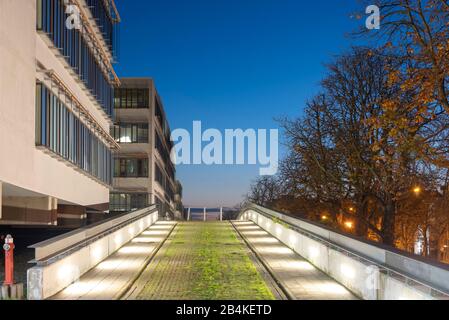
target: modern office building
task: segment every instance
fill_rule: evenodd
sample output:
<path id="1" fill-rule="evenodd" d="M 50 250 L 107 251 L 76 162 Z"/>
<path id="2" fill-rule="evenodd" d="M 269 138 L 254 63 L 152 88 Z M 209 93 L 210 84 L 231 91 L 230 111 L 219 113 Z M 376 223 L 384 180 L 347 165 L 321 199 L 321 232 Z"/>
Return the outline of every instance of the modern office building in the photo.
<path id="1" fill-rule="evenodd" d="M 114 88 L 120 84 L 112 66 L 115 54 L 115 28 L 120 19 L 113 0 L 1 0 L 0 5 L 0 213 L 0 224 L 56 224 L 58 219 L 85 219 L 87 211 L 96 210 L 101 212 L 109 210 L 109 194 L 112 187 L 112 152 L 120 147 L 110 135 L 110 127 L 113 123 L 113 111 Z"/>
<path id="2" fill-rule="evenodd" d="M 169 155 L 174 143 L 170 139 L 171 132 L 164 109 L 153 80 L 148 78 L 122 78 L 120 88 L 115 91 L 115 113 L 116 117 L 115 124 L 111 130 L 111 134 L 120 145 L 119 151 L 114 154 L 114 177 L 113 184 L 114 188 L 110 200 L 112 212 L 124 212 L 145 207 L 151 204 L 158 204 L 162 206 L 162 216 L 167 212 L 173 217 L 180 214 L 181 194 L 175 195 L 180 188 L 180 183 L 175 180 L 176 171 Z"/>

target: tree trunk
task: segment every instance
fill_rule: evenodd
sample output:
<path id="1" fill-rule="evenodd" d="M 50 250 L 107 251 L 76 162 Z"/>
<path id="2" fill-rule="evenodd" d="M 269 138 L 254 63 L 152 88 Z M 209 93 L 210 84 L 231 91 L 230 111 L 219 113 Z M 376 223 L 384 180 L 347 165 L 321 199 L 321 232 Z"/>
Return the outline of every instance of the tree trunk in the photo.
<path id="1" fill-rule="evenodd" d="M 366 202 L 362 196 L 358 202 L 357 200 L 356 212 L 357 224 L 356 222 L 355 231 L 356 235 L 360 237 L 366 238 L 368 234 L 368 230 L 367 219 L 368 215 Z"/>
<path id="2" fill-rule="evenodd" d="M 386 202 L 385 208 L 382 235 L 383 233 L 383 243 L 389 245 L 394 246 L 395 244 L 395 232 L 396 204 L 394 200 L 390 199 L 389 198 Z"/>

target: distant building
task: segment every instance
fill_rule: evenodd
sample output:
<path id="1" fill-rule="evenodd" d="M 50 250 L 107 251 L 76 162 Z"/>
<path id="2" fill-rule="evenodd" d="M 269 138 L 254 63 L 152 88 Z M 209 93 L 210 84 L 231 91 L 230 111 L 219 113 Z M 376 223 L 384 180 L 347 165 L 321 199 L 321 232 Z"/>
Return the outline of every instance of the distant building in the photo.
<path id="1" fill-rule="evenodd" d="M 0 100 L 0 224 L 56 224 L 64 220 L 80 221 L 86 218 L 87 212 L 92 211 L 104 212 L 109 210 L 109 194 L 112 187 L 112 151 L 120 147 L 109 134 L 113 119 L 114 87 L 120 84 L 112 66 L 115 49 L 115 26 L 120 20 L 113 0 L 17 0 L 5 1 L 1 0 L 0 8 Z M 67 5 L 76 5 L 80 15 L 80 25 L 71 25 L 66 23 L 71 14 Z"/>
<path id="2" fill-rule="evenodd" d="M 177 216 L 176 211 L 182 212 L 181 206 L 182 188 L 180 184 L 175 178 L 176 170 L 170 158 L 170 152 L 173 146 L 170 129 L 163 106 L 152 79 L 146 78 L 122 78 L 121 87 L 115 91 L 115 112 L 116 116 L 115 123 L 111 130 L 111 134 L 120 145 L 120 149 L 114 156 L 114 177 L 113 184 L 114 188 L 110 196 L 110 212 L 125 212 L 146 207 L 151 204 L 159 204 L 162 208 L 161 215 L 165 216 L 168 211 L 171 217 Z"/>

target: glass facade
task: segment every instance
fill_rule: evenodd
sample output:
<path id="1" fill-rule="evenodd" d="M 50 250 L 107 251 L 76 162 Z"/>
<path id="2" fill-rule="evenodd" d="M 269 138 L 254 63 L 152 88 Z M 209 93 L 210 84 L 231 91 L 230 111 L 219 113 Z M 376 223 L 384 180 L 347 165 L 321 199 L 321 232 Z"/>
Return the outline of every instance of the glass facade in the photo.
<path id="1" fill-rule="evenodd" d="M 75 28 L 70 29 L 66 27 L 66 20 L 68 16 L 65 12 L 64 0 L 37 0 L 37 29 L 46 33 L 53 42 L 55 47 L 58 48 L 68 63 L 97 100 L 107 114 L 112 118 L 114 109 L 113 106 L 114 88 L 109 81 L 111 74 L 107 71 L 107 66 L 97 61 L 98 53 L 88 45 L 82 34 L 82 31 Z M 92 6 L 91 10 L 101 6 L 102 0 L 92 1 Z"/>
<path id="2" fill-rule="evenodd" d="M 165 192 L 165 197 L 167 202 L 174 201 L 174 191 L 170 182 L 164 172 L 156 162 L 155 167 L 155 179 L 164 190 Z"/>
<path id="3" fill-rule="evenodd" d="M 171 180 L 174 181 L 175 171 L 174 166 L 171 160 L 170 153 L 170 152 L 163 143 L 158 133 L 156 133 L 155 147 L 161 157 L 163 161 L 166 165 L 168 175 Z"/>
<path id="4" fill-rule="evenodd" d="M 128 143 L 142 143 L 144 144 L 149 143 L 149 134 L 148 127 L 149 129 L 148 123 L 142 124 L 138 124 L 120 123 L 111 127 L 111 135 L 115 140 L 116 142 L 125 144 Z"/>
<path id="5" fill-rule="evenodd" d="M 70 110 L 67 106 L 42 83 L 36 83 L 36 145 L 45 147 L 61 157 L 75 165 L 79 168 L 109 185 L 112 185 L 112 154 L 108 147 L 83 123 Z"/>
<path id="6" fill-rule="evenodd" d="M 129 212 L 133 210 L 141 209 L 149 207 L 149 194 L 145 193 L 110 193 L 110 210 L 114 212 Z"/>
<path id="7" fill-rule="evenodd" d="M 127 159 L 121 158 L 123 159 L 117 158 L 119 159 L 114 159 L 114 177 L 129 178 L 127 177 L 142 178 L 148 178 L 148 159 Z"/>
<path id="8" fill-rule="evenodd" d="M 112 5 L 110 4 L 110 0 L 85 0 L 88 6 L 101 31 L 102 31 L 103 37 L 107 44 L 113 55 L 115 55 L 116 51 L 115 45 L 116 45 L 115 35 L 115 31 L 113 17 L 114 19 L 114 13 L 112 9 Z"/>
<path id="9" fill-rule="evenodd" d="M 157 181 L 160 185 L 161 187 L 165 188 L 165 178 L 163 172 L 160 168 L 158 164 L 155 164 L 155 181 Z"/>
<path id="10" fill-rule="evenodd" d="M 149 102 L 149 89 L 124 88 L 117 88 L 115 91 L 115 95 L 114 102 L 115 108 L 122 109 L 142 109 L 149 108 L 150 103 Z"/>

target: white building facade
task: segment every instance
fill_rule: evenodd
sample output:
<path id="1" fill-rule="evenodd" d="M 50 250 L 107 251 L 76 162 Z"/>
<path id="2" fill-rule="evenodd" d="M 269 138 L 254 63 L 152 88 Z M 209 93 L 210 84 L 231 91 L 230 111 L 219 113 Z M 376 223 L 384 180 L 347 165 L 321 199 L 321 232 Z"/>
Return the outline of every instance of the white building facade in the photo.
<path id="1" fill-rule="evenodd" d="M 113 69 L 115 38 L 114 28 L 120 19 L 113 0 L 0 0 L 0 7 L 0 209 L 0 224 L 57 224 L 58 219 L 85 219 L 87 210 L 107 211 L 109 207 L 109 194 L 112 187 L 112 154 L 119 146 L 110 135 L 110 127 L 113 123 L 114 115 L 113 101 L 115 87 L 119 86 L 119 80 Z M 80 24 L 71 29 L 66 21 L 74 13 L 78 14 Z"/>

